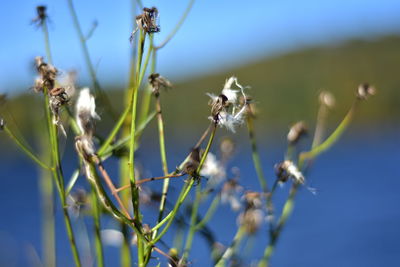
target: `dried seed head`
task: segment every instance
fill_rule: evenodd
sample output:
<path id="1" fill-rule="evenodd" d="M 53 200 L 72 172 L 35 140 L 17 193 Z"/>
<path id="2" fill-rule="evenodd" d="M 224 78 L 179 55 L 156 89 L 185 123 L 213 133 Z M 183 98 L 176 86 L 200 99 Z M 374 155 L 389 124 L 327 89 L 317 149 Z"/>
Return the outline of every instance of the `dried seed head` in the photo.
<path id="1" fill-rule="evenodd" d="M 40 5 L 36 7 L 37 15 L 37 17 L 32 20 L 32 23 L 37 24 L 35 25 L 40 26 L 44 24 L 46 19 L 48 19 L 48 16 L 46 12 L 47 8 L 47 7 L 43 5 Z"/>
<path id="2" fill-rule="evenodd" d="M 138 29 L 144 30 L 146 34 L 147 32 L 148 34 L 152 33 L 155 33 L 160 31 L 160 27 L 157 20 L 158 20 L 159 13 L 158 15 L 158 10 L 156 7 L 148 8 L 144 7 L 146 8 L 143 8 L 143 13 L 137 16 L 136 17 L 136 21 L 137 27 L 132 33 L 130 39 L 131 42 L 133 39 L 134 34 L 136 33 Z"/>
<path id="3" fill-rule="evenodd" d="M 0 130 L 3 130 L 5 125 L 5 122 L 3 118 L 0 118 Z"/>
<path id="4" fill-rule="evenodd" d="M 90 92 L 90 88 L 83 88 L 80 92 L 76 105 L 76 119 L 80 130 L 82 134 L 92 137 L 94 133 L 95 124 L 94 121 L 95 119 L 99 120 L 100 118 L 94 109 L 96 108 L 94 96 Z"/>
<path id="5" fill-rule="evenodd" d="M 365 100 L 368 99 L 369 96 L 372 96 L 376 94 L 376 90 L 375 87 L 372 86 L 367 83 L 362 83 L 364 84 L 360 84 L 357 90 L 357 98 L 361 100 Z"/>
<path id="6" fill-rule="evenodd" d="M 153 90 L 152 90 L 154 95 L 157 96 L 159 95 L 161 87 L 162 88 L 166 89 L 172 87 L 172 83 L 168 80 L 157 73 L 152 73 L 148 78 L 150 85 L 151 85 Z"/>
<path id="7" fill-rule="evenodd" d="M 196 176 L 197 175 L 196 173 L 200 163 L 200 149 L 198 148 L 193 148 L 191 152 L 190 157 L 187 163 L 184 165 L 183 170 L 186 173 L 192 176 Z"/>
<path id="8" fill-rule="evenodd" d="M 325 106 L 329 108 L 333 108 L 335 104 L 335 98 L 332 93 L 331 93 L 328 91 L 322 91 L 319 95 L 319 100 L 320 104 Z"/>
<path id="9" fill-rule="evenodd" d="M 276 175 L 277 175 L 279 181 L 284 183 L 285 182 L 290 178 L 292 178 L 296 183 L 303 184 L 305 183 L 305 178 L 298 168 L 297 167 L 292 161 L 286 160 L 276 165 L 275 166 Z"/>
<path id="10" fill-rule="evenodd" d="M 37 56 L 35 59 L 36 68 L 39 74 L 39 77 L 35 79 L 34 88 L 35 92 L 44 92 L 43 88 L 46 87 L 49 91 L 53 89 L 55 85 L 55 80 L 58 73 L 58 70 L 53 66 L 44 62 L 43 57 L 42 57 Z"/>
<path id="11" fill-rule="evenodd" d="M 212 98 L 209 103 L 210 106 L 211 104 L 211 114 L 213 118 L 215 123 L 218 123 L 220 118 L 220 114 L 228 105 L 228 98 L 223 94 L 218 95 L 220 96 L 214 96 L 210 95 Z"/>
<path id="12" fill-rule="evenodd" d="M 297 143 L 300 139 L 303 136 L 307 134 L 307 128 L 304 122 L 302 121 L 298 121 L 300 122 L 295 123 L 290 129 L 287 136 L 287 141 L 288 139 L 289 144 L 293 145 Z"/>
<path id="13" fill-rule="evenodd" d="M 49 105 L 53 115 L 53 124 L 58 125 L 65 136 L 66 136 L 66 133 L 64 128 L 60 121 L 60 119 L 59 112 L 61 107 L 69 102 L 69 98 L 65 91 L 65 89 L 61 87 L 57 88 L 54 88 L 49 91 L 49 96 L 50 94 L 49 101 Z"/>
<path id="14" fill-rule="evenodd" d="M 245 226 L 245 229 L 247 233 L 251 235 L 256 233 L 260 227 L 263 221 L 263 217 L 264 217 L 263 213 L 261 209 L 255 208 L 257 209 L 249 209 L 239 215 L 239 222 L 240 224 Z"/>
<path id="15" fill-rule="evenodd" d="M 243 187 L 239 185 L 237 179 L 228 179 L 223 185 L 221 193 L 221 199 L 222 203 L 229 203 L 232 209 L 232 210 L 237 211 L 241 208 L 241 205 L 238 194 L 243 190 Z"/>

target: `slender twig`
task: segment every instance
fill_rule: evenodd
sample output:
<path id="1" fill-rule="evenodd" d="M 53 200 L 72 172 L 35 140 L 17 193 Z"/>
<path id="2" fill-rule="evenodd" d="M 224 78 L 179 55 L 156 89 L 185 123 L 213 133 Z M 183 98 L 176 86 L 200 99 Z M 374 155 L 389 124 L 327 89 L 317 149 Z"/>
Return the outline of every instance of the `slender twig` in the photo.
<path id="1" fill-rule="evenodd" d="M 174 36 L 178 31 L 183 24 L 191 9 L 194 3 L 194 0 L 190 0 L 190 1 L 187 7 L 179 21 L 171 32 L 161 44 L 155 47 L 156 50 L 158 50 L 164 47 Z"/>
<path id="2" fill-rule="evenodd" d="M 245 235 L 246 231 L 245 230 L 245 226 L 243 223 L 238 229 L 231 244 L 225 251 L 219 260 L 217 260 L 217 262 L 215 266 L 220 267 L 222 267 L 226 265 L 226 261 L 230 259 L 237 249 L 240 243 Z"/>
<path id="3" fill-rule="evenodd" d="M 102 89 L 99 82 L 92 62 L 89 53 L 88 47 L 87 47 L 85 35 L 83 34 L 72 0 L 67 0 L 72 19 L 78 36 L 83 54 L 92 82 L 94 88 L 96 92 L 99 96 L 101 102 L 106 106 L 108 112 L 112 118 L 116 118 L 116 116 L 111 103 L 105 92 Z"/>
<path id="4" fill-rule="evenodd" d="M 92 190 L 91 194 L 93 206 L 92 207 L 92 213 L 94 224 L 94 236 L 96 252 L 97 262 L 97 266 L 102 267 L 104 266 L 104 262 L 103 245 L 100 232 L 101 228 L 100 218 L 101 214 L 101 210 L 99 206 L 99 201 L 98 196 L 94 187 L 92 185 Z"/>
<path id="5" fill-rule="evenodd" d="M 10 137 L 25 154 L 40 166 L 45 169 L 49 170 L 52 168 L 48 166 L 37 157 L 24 143 L 17 138 L 14 134 L 7 126 L 8 125 L 4 125 L 3 128 L 4 132 Z"/>

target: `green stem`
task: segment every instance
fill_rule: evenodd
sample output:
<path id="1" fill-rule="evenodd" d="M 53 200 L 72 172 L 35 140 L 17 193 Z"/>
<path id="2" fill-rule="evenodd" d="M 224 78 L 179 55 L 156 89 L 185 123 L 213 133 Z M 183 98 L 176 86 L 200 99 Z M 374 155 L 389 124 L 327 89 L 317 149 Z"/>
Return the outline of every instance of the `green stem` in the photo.
<path id="1" fill-rule="evenodd" d="M 221 258 L 218 260 L 216 265 L 214 266 L 221 267 L 226 266 L 227 260 L 229 260 L 235 252 L 237 249 L 240 243 L 244 237 L 246 232 L 245 229 L 245 225 L 241 225 L 238 230 L 231 244 L 225 251 Z"/>
<path id="2" fill-rule="evenodd" d="M 220 201 L 220 194 L 217 194 L 214 198 L 207 211 L 205 215 L 201 221 L 197 223 L 195 227 L 196 229 L 196 231 L 201 230 L 208 222 L 213 216 Z"/>
<path id="3" fill-rule="evenodd" d="M 50 170 L 51 170 L 51 167 L 48 166 L 37 157 L 28 147 L 23 144 L 23 142 L 18 139 L 14 134 L 7 126 L 8 125 L 4 125 L 3 129 L 4 131 L 17 145 L 25 154 L 40 166 L 45 169 Z"/>
<path id="4" fill-rule="evenodd" d="M 116 118 L 116 116 L 111 103 L 109 99 L 105 93 L 102 89 L 99 82 L 93 65 L 90 57 L 88 48 L 86 42 L 86 38 L 82 31 L 72 0 L 68 0 L 68 5 L 75 28 L 78 35 L 85 62 L 86 62 L 87 68 L 91 77 L 93 86 L 96 92 L 99 96 L 101 101 L 104 105 L 112 118 Z"/>
<path id="5" fill-rule="evenodd" d="M 256 142 L 254 127 L 253 118 L 249 115 L 246 120 L 247 122 L 247 126 L 249 135 L 250 143 L 251 141 L 252 156 L 253 162 L 257 175 L 260 185 L 263 191 L 263 192 L 267 193 L 268 192 L 268 188 L 265 176 L 262 169 L 262 166 L 259 154 L 257 147 L 257 140 Z"/>
<path id="6" fill-rule="evenodd" d="M 199 184 L 196 188 L 196 195 L 192 207 L 189 232 L 187 237 L 183 255 L 181 260 L 186 263 L 192 246 L 194 235 L 197 229 L 196 227 L 197 223 L 197 218 L 198 210 L 201 198 L 201 187 Z"/>
<path id="7" fill-rule="evenodd" d="M 100 222 L 101 210 L 99 206 L 99 201 L 94 187 L 92 185 L 92 190 L 91 194 L 93 206 L 92 207 L 92 214 L 94 222 L 94 234 L 96 253 L 97 261 L 97 265 L 98 267 L 102 267 L 104 266 L 104 262 L 103 247 L 101 237 L 101 226 Z"/>
<path id="8" fill-rule="evenodd" d="M 337 141 L 344 131 L 345 131 L 352 120 L 353 117 L 357 106 L 358 100 L 356 100 L 349 111 L 339 125 L 335 130 L 325 141 L 320 144 L 316 146 L 310 151 L 306 152 L 302 152 L 299 157 L 299 165 L 303 165 L 304 161 L 308 159 L 311 159 L 316 157 L 327 150 Z"/>
<path id="9" fill-rule="evenodd" d="M 156 106 L 158 126 L 159 140 L 160 153 L 162 165 L 163 172 L 165 176 L 167 176 L 169 172 L 168 173 L 168 168 L 166 152 L 165 144 L 164 131 L 164 125 L 161 108 L 160 97 L 158 94 L 156 97 Z M 159 213 L 157 221 L 158 224 L 162 219 L 165 208 L 170 179 L 164 179 L 163 184 L 162 193 L 159 208 Z M 157 234 L 157 230 L 153 232 L 153 236 L 154 238 Z"/>
<path id="10" fill-rule="evenodd" d="M 156 242 L 162 238 L 162 237 L 167 231 L 171 225 L 180 207 L 186 198 L 191 189 L 195 182 L 195 179 L 192 177 L 188 183 L 184 186 L 176 202 L 173 210 L 159 223 L 154 227 L 153 226 L 152 231 L 154 231 L 159 228 L 166 223 L 166 224 L 161 233 L 150 242 L 148 247 L 151 249 L 151 248 Z M 199 166 L 197 170 L 197 173 L 199 173 L 212 145 L 216 130 L 216 126 L 214 125 L 206 148 L 205 151 L 202 156 Z"/>

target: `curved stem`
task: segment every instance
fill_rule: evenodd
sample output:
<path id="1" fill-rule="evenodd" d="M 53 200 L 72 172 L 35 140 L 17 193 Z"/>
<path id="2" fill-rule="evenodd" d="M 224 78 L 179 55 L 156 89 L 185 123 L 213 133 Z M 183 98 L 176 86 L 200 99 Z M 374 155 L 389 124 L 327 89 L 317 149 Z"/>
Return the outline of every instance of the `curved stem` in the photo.
<path id="1" fill-rule="evenodd" d="M 155 47 L 156 49 L 157 50 L 163 48 L 174 36 L 183 24 L 191 9 L 194 3 L 194 0 L 190 0 L 190 1 L 186 9 L 182 15 L 182 16 L 172 31 L 161 44 Z"/>

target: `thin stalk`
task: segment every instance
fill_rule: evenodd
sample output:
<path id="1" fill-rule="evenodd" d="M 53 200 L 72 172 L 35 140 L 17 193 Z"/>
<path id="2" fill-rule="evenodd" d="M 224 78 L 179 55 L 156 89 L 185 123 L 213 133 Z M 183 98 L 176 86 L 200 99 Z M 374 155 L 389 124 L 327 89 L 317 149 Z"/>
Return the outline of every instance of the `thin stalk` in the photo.
<path id="1" fill-rule="evenodd" d="M 51 167 L 48 166 L 35 155 L 26 145 L 16 137 L 12 131 L 6 126 L 8 125 L 4 125 L 3 129 L 6 134 L 11 138 L 24 153 L 36 163 L 41 167 L 48 170 L 51 170 Z"/>
<path id="2" fill-rule="evenodd" d="M 97 261 L 97 265 L 98 267 L 102 267 L 104 266 L 104 262 L 103 247 L 102 243 L 100 229 L 101 231 L 101 225 L 100 220 L 101 214 L 101 210 L 99 206 L 99 202 L 98 197 L 95 191 L 95 189 L 92 185 L 92 190 L 91 194 L 93 206 L 92 207 L 92 214 L 94 222 L 94 234 L 96 253 Z"/>
<path id="3" fill-rule="evenodd" d="M 253 162 L 257 175 L 260 185 L 263 191 L 263 192 L 268 193 L 268 188 L 265 176 L 263 171 L 261 162 L 259 154 L 257 147 L 257 142 L 255 136 L 254 126 L 253 119 L 251 115 L 247 116 L 246 117 L 247 125 L 249 137 L 251 143 L 252 155 Z"/>
<path id="4" fill-rule="evenodd" d="M 302 152 L 299 157 L 299 165 L 303 165 L 304 161 L 308 159 L 311 159 L 316 157 L 330 148 L 339 138 L 344 131 L 345 131 L 352 120 L 353 117 L 357 106 L 358 100 L 356 100 L 353 104 L 351 108 L 339 125 L 335 130 L 325 141 L 320 144 L 316 146 L 311 150 L 307 152 Z"/>
<path id="5" fill-rule="evenodd" d="M 158 127 L 159 139 L 160 153 L 162 165 L 162 167 L 164 175 L 168 175 L 168 168 L 166 152 L 165 144 L 164 131 L 164 125 L 162 113 L 161 109 L 160 96 L 161 95 L 157 95 L 156 98 L 156 107 L 157 115 Z M 164 213 L 170 179 L 165 179 L 163 183 L 162 193 L 159 208 L 159 213 L 158 217 L 157 222 L 158 224 L 162 219 Z M 156 230 L 153 234 L 154 238 L 157 234 Z"/>
<path id="6" fill-rule="evenodd" d="M 156 242 L 162 238 L 162 237 L 167 231 L 171 225 L 181 205 L 184 201 L 193 185 L 194 185 L 195 179 L 192 178 L 188 183 L 184 186 L 177 200 L 173 210 L 158 224 L 154 227 L 152 228 L 152 232 L 153 231 L 159 228 L 164 224 L 166 223 L 165 227 L 163 229 L 160 234 L 156 237 L 149 243 L 150 247 L 156 243 Z M 199 173 L 201 169 L 208 154 L 214 139 L 216 130 L 216 126 L 214 125 L 213 129 L 210 136 L 207 146 L 204 153 L 201 158 L 199 166 L 197 170 L 197 173 Z"/>
<path id="7" fill-rule="evenodd" d="M 195 199 L 193 203 L 192 208 L 190 222 L 190 226 L 188 236 L 187 236 L 183 255 L 181 261 L 186 262 L 190 252 L 192 246 L 194 235 L 197 229 L 196 227 L 197 223 L 197 217 L 198 209 L 200 204 L 201 196 L 201 187 L 199 184 L 196 188 L 196 194 Z"/>
<path id="8" fill-rule="evenodd" d="M 215 266 L 217 267 L 221 267 L 226 266 L 227 261 L 230 259 L 237 249 L 240 243 L 244 237 L 246 232 L 245 229 L 245 225 L 241 225 L 238 230 L 234 237 L 234 238 L 231 244 L 225 251 L 222 256 L 217 262 Z"/>
<path id="9" fill-rule="evenodd" d="M 62 206 L 64 218 L 65 223 L 68 237 L 74 260 L 76 266 L 80 267 L 81 263 L 78 250 L 76 244 L 70 218 L 68 213 L 66 199 L 63 174 L 62 169 L 60 156 L 59 151 L 59 147 L 57 135 L 57 126 L 53 124 L 52 116 L 49 105 L 49 101 L 48 88 L 44 87 L 43 93 L 44 95 L 44 108 L 45 110 L 47 127 L 49 132 L 50 142 L 52 157 L 52 162 L 55 166 L 52 168 L 52 172 L 58 191 Z M 45 20 L 43 24 L 42 22 L 42 27 L 45 39 L 46 52 L 49 64 L 52 64 L 52 60 L 47 26 L 47 22 Z"/>
<path id="10" fill-rule="evenodd" d="M 190 1 L 187 7 L 182 15 L 180 19 L 174 28 L 171 32 L 161 44 L 155 47 L 156 49 L 157 50 L 163 48 L 174 36 L 178 31 L 183 24 L 191 9 L 194 3 L 194 0 L 190 0 Z"/>
<path id="11" fill-rule="evenodd" d="M 141 214 L 139 208 L 139 192 L 137 187 L 135 184 L 135 176 L 134 165 L 135 161 L 134 157 L 135 145 L 136 119 L 137 103 L 139 83 L 143 51 L 145 40 L 145 34 L 141 29 L 140 31 L 139 42 L 137 64 L 136 66 L 137 76 L 135 88 L 133 88 L 132 96 L 131 101 L 132 101 L 131 126 L 130 136 L 131 136 L 130 144 L 129 149 L 129 174 L 131 185 L 131 192 L 132 204 L 134 211 L 134 217 L 141 229 Z M 144 253 L 143 242 L 142 238 L 138 234 L 137 239 L 138 263 L 139 267 L 144 266 Z"/>
<path id="12" fill-rule="evenodd" d="M 54 208 L 55 204 L 54 197 L 54 189 L 52 177 L 50 172 L 42 168 L 39 168 L 40 174 L 39 186 L 40 190 L 41 199 L 42 221 L 41 220 L 42 228 L 42 240 L 43 254 L 42 256 L 45 266 L 56 266 L 55 229 L 55 223 Z M 42 149 L 41 154 L 41 159 L 50 159 L 50 154 L 49 147 L 46 136 L 39 136 L 40 145 Z"/>
<path id="13" fill-rule="evenodd" d="M 102 89 L 99 82 L 92 62 L 90 57 L 88 48 L 86 42 L 86 38 L 82 31 L 72 0 L 67 0 L 69 9 L 70 11 L 74 26 L 76 30 L 83 54 L 92 82 L 94 88 L 96 92 L 99 96 L 101 101 L 104 105 L 112 118 L 116 118 L 116 116 L 111 103 L 109 99 L 105 93 Z"/>
<path id="14" fill-rule="evenodd" d="M 219 195 L 221 194 L 217 194 L 214 198 L 207 211 L 205 215 L 202 220 L 197 223 L 195 227 L 196 229 L 196 231 L 201 230 L 208 222 L 213 216 L 220 201 L 221 196 Z"/>

